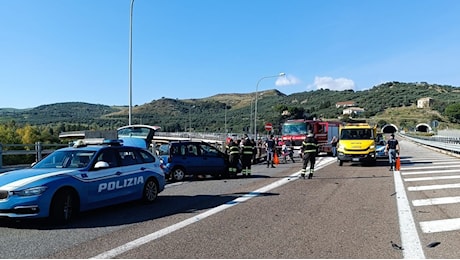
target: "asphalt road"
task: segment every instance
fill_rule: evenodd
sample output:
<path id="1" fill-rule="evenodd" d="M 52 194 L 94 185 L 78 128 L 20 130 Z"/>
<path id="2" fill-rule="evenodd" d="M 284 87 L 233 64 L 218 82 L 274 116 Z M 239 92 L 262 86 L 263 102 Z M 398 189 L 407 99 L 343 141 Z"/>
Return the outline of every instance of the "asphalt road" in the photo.
<path id="1" fill-rule="evenodd" d="M 458 242 L 458 231 L 446 231 L 428 232 L 422 230 L 420 222 L 429 226 L 430 221 L 460 216 L 458 204 L 431 206 L 414 206 L 413 201 L 433 196 L 434 191 L 410 191 L 407 187 L 426 186 L 427 181 L 408 180 L 407 176 L 420 177 L 415 173 L 424 169 L 412 169 L 416 163 L 425 161 L 432 166 L 435 160 L 453 160 L 450 156 L 438 153 L 402 140 L 402 167 L 400 173 L 389 172 L 385 161 L 379 162 L 377 166 L 365 166 L 345 163 L 341 168 L 331 157 L 318 157 L 317 170 L 312 180 L 299 179 L 296 175 L 302 165 L 298 162 L 278 165 L 275 169 L 260 165 L 253 166 L 253 177 L 222 180 L 207 179 L 169 184 L 156 203 L 149 205 L 135 202 L 84 213 L 69 226 L 55 227 L 37 221 L 3 222 L 0 228 L 0 253 L 3 258 L 233 258 L 414 258 L 414 251 L 417 258 L 459 258 L 460 254 L 456 249 Z M 401 228 L 401 211 L 412 217 L 416 233 L 411 233 L 409 228 Z M 444 196 L 455 196 L 456 188 L 440 188 L 435 192 Z M 400 201 L 407 199 L 409 210 L 400 207 Z M 399 176 L 403 186 L 402 192 L 395 185 Z"/>

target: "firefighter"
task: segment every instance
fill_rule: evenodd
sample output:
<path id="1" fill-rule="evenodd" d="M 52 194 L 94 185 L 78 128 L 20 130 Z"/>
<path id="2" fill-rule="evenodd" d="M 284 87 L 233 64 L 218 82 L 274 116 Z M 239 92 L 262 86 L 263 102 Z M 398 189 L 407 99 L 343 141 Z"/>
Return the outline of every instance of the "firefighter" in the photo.
<path id="1" fill-rule="evenodd" d="M 239 157 L 240 151 L 238 144 L 232 139 L 233 140 L 230 140 L 228 151 L 229 155 L 229 173 L 230 177 L 235 177 L 237 174 L 237 166 L 239 161 Z"/>
<path id="2" fill-rule="evenodd" d="M 241 151 L 242 171 L 242 175 L 245 176 L 250 176 L 251 174 L 251 167 L 253 155 L 253 148 L 254 148 L 253 144 L 246 134 L 245 133 L 245 137 L 242 143 L 243 143 Z"/>
<path id="3" fill-rule="evenodd" d="M 302 143 L 301 152 L 302 150 L 303 167 L 301 171 L 301 177 L 305 179 L 307 165 L 310 163 L 310 167 L 309 172 L 308 179 L 311 179 L 313 175 L 316 158 L 316 157 L 318 150 L 318 145 L 317 141 L 312 133 L 309 133 L 306 138 Z"/>

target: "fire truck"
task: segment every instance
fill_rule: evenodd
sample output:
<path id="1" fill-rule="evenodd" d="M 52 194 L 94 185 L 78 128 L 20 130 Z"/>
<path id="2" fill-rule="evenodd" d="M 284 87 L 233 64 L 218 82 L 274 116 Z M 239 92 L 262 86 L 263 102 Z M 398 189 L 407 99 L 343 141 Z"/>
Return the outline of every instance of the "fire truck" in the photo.
<path id="1" fill-rule="evenodd" d="M 295 119 L 293 120 L 288 120 L 282 124 L 281 137 L 284 143 L 290 142 L 294 150 L 299 151 L 301 147 L 302 143 L 305 138 L 306 134 L 312 133 L 318 142 L 319 148 L 319 153 L 323 152 L 329 154 L 327 155 L 332 155 L 332 148 L 330 142 L 334 136 L 338 137 L 339 132 L 340 122 L 336 121 L 311 120 L 299 119 Z"/>

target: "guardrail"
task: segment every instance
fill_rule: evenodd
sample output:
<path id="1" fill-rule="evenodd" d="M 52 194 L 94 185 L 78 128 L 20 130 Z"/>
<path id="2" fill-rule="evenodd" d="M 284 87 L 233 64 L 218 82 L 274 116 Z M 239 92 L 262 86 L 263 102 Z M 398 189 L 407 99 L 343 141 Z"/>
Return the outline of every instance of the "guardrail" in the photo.
<path id="1" fill-rule="evenodd" d="M 433 136 L 429 137 L 425 136 L 416 136 L 408 134 L 400 134 L 403 136 L 408 139 L 421 144 L 439 149 L 456 154 L 460 154 L 460 137 L 440 136 Z"/>
<path id="2" fill-rule="evenodd" d="M 4 167 L 3 166 L 3 156 L 16 155 L 27 155 L 34 154 L 36 161 L 40 161 L 43 157 L 45 155 L 49 154 L 59 148 L 66 147 L 69 145 L 67 144 L 44 144 L 40 142 L 36 142 L 35 144 L 0 144 L 0 168 Z"/>

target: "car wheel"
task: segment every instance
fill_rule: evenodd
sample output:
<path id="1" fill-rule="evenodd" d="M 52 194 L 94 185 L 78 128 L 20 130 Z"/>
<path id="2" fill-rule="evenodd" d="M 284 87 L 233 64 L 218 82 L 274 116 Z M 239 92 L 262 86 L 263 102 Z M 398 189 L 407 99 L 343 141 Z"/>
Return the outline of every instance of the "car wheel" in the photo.
<path id="1" fill-rule="evenodd" d="M 59 224 L 66 224 L 70 222 L 76 214 L 78 212 L 78 208 L 77 197 L 73 191 L 69 189 L 64 189 L 57 192 L 54 196 L 51 203 L 50 212 L 50 217 L 53 222 Z"/>
<path id="2" fill-rule="evenodd" d="M 185 172 L 183 168 L 177 167 L 178 168 L 174 168 L 171 173 L 172 177 L 173 180 L 176 181 L 182 181 L 185 177 Z"/>
<path id="3" fill-rule="evenodd" d="M 143 201 L 147 203 L 152 203 L 158 197 L 159 189 L 158 185 L 155 179 L 153 178 L 149 178 L 145 184 L 144 186 L 143 193 Z"/>

